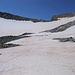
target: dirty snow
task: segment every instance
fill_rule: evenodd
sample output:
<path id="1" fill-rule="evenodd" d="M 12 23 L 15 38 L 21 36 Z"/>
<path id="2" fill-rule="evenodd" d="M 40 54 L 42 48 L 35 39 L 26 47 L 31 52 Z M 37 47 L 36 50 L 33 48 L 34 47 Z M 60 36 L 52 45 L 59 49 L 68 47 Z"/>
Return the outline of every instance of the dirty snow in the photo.
<path id="1" fill-rule="evenodd" d="M 65 43 L 59 42 L 56 40 L 52 40 L 53 38 L 58 37 L 68 37 L 72 36 L 75 37 L 75 33 L 74 35 L 75 30 L 75 26 L 72 27 L 62 32 L 54 33 L 37 33 L 43 31 L 50 29 L 52 29 L 68 22 L 75 20 L 75 17 L 71 17 L 73 18 L 64 18 L 60 20 L 51 22 L 47 22 L 43 23 L 45 22 L 34 23 L 29 21 L 30 22 L 26 21 L 25 22 L 19 21 L 21 22 L 17 21 L 13 20 L 14 21 L 10 20 L 6 20 L 1 18 L 0 21 L 0 36 L 7 35 L 16 35 L 21 34 L 27 32 L 31 32 L 36 33 L 31 35 L 33 37 L 25 38 L 18 40 L 10 42 L 9 43 L 21 44 L 23 46 L 14 47 L 12 48 L 0 49 L 0 54 L 1 52 L 0 59 L 0 75 L 75 75 L 75 43 L 69 42 Z"/>

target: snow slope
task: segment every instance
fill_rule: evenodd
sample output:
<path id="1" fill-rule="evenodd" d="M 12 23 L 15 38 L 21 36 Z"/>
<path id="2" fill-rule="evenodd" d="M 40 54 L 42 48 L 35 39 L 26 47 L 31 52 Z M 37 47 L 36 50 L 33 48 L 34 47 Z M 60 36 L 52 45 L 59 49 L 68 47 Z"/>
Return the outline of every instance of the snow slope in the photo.
<path id="1" fill-rule="evenodd" d="M 12 20 L 0 19 L 0 36 L 9 35 L 19 35 L 26 32 L 35 33 L 31 35 L 33 37 L 28 38 L 24 38 L 19 40 L 8 42 L 11 43 L 20 44 L 23 46 L 11 47 L 13 48 L 0 49 L 0 54 L 1 52 L 0 59 L 0 75 L 75 75 L 75 43 L 69 42 L 65 43 L 59 42 L 56 40 L 52 40 L 53 38 L 58 37 L 68 37 L 72 36 L 75 37 L 75 26 L 73 26 L 62 32 L 54 33 L 37 33 L 43 31 L 50 29 L 52 29 L 61 25 L 75 20 L 75 17 L 70 17 L 72 18 L 63 18 L 57 21 L 49 22 L 43 22 L 35 23 L 28 21 L 18 21 Z"/>
<path id="2" fill-rule="evenodd" d="M 7 35 L 16 35 L 21 34 L 27 32 L 35 33 L 43 31 L 50 29 L 52 29 L 66 23 L 71 21 L 75 20 L 75 17 L 71 17 L 73 18 L 64 18 L 60 20 L 51 22 L 42 22 L 34 23 L 30 21 L 22 21 L 8 20 L 0 18 L 0 36 Z"/>

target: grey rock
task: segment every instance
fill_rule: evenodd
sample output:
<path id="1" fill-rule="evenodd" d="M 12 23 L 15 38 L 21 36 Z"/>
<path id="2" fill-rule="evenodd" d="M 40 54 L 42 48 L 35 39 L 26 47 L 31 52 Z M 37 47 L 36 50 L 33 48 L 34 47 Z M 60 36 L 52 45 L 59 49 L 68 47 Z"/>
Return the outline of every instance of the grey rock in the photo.
<path id="1" fill-rule="evenodd" d="M 75 25 L 75 21 L 71 21 L 73 22 L 69 22 L 60 26 L 53 29 L 44 31 L 45 32 L 51 32 L 52 33 L 61 32 Z"/>
<path id="2" fill-rule="evenodd" d="M 57 21 L 59 17 L 60 18 L 69 17 L 71 17 L 75 16 L 75 13 L 66 13 L 64 14 L 60 14 L 52 16 L 51 21 Z"/>
<path id="3" fill-rule="evenodd" d="M 59 40 L 59 42 L 75 42 L 75 39 L 72 37 L 68 37 L 70 38 L 55 38 L 52 40 Z"/>
<path id="4" fill-rule="evenodd" d="M 40 19 L 35 19 L 31 18 L 23 17 L 16 15 L 11 14 L 6 12 L 0 12 L 0 17 L 2 18 L 15 20 L 24 21 L 31 21 L 35 23 L 38 22 L 48 22 L 50 20 L 40 20 L 42 19 L 38 20 Z"/>
<path id="5" fill-rule="evenodd" d="M 4 36 L 0 37 L 0 48 L 7 48 L 11 47 L 20 46 L 19 44 L 11 44 L 13 43 L 9 44 L 6 44 L 6 43 L 14 40 L 18 40 L 18 39 L 30 37 L 31 36 L 25 36 L 21 35 L 17 36 L 13 36 L 9 35 L 11 36 Z"/>

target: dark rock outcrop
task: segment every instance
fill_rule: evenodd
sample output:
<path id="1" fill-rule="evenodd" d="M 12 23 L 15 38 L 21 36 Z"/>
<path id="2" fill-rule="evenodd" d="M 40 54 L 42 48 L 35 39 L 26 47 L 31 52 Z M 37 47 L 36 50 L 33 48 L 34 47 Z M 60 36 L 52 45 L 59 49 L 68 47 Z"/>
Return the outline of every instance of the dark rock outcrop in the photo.
<path id="1" fill-rule="evenodd" d="M 0 55 L 2 55 L 1 52 Z"/>
<path id="2" fill-rule="evenodd" d="M 0 17 L 5 19 L 9 19 L 22 21 L 26 21 L 39 22 L 46 22 L 48 21 L 44 20 L 39 19 L 41 20 L 36 19 L 28 18 L 15 15 L 5 12 L 0 12 Z"/>
<path id="3" fill-rule="evenodd" d="M 13 36 L 9 35 L 11 36 L 4 36 L 0 37 L 0 44 L 4 44 L 4 43 L 12 41 L 18 39 L 19 39 L 21 38 L 17 36 Z"/>
<path id="4" fill-rule="evenodd" d="M 31 36 L 26 36 L 26 35 L 25 36 L 24 35 L 19 35 L 19 36 L 11 36 L 11 35 L 10 36 L 2 36 L 2 37 L 0 37 L 0 48 L 9 48 L 10 47 L 20 46 L 19 44 L 12 44 L 12 43 L 6 44 L 7 42 L 10 42 L 10 41 L 17 40 L 22 38 L 26 38 Z M 28 34 L 27 34 L 28 35 Z"/>
<path id="5" fill-rule="evenodd" d="M 52 40 L 59 40 L 59 42 L 75 42 L 75 38 L 71 37 L 67 38 L 55 38 Z"/>
<path id="6" fill-rule="evenodd" d="M 73 21 L 68 23 L 67 23 L 55 28 L 50 30 L 46 30 L 45 32 L 49 32 L 54 33 L 63 31 L 75 25 L 75 21 Z"/>
<path id="7" fill-rule="evenodd" d="M 14 44 L 10 43 L 12 44 L 0 44 L 0 48 L 8 48 L 12 47 L 21 46 L 18 44 Z"/>
<path id="8" fill-rule="evenodd" d="M 75 13 L 64 13 L 66 14 L 61 14 L 52 16 L 51 21 L 55 21 L 59 19 L 58 18 L 70 17 L 71 17 L 75 16 Z"/>
<path id="9" fill-rule="evenodd" d="M 18 36 L 24 36 L 29 35 L 34 33 L 24 33 Z"/>

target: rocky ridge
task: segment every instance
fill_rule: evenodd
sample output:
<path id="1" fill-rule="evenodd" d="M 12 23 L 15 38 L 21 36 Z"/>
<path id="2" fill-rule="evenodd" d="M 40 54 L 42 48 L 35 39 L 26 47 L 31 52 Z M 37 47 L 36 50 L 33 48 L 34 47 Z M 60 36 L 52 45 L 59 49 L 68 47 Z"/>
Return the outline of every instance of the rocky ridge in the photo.
<path id="1" fill-rule="evenodd" d="M 75 16 L 75 13 L 66 13 L 64 14 L 60 14 L 52 16 L 51 21 L 55 21 L 59 19 L 60 18 L 68 17 L 72 17 Z"/>
<path id="2" fill-rule="evenodd" d="M 26 21 L 39 22 L 48 22 L 45 20 L 43 20 L 39 19 L 41 20 L 35 19 L 24 17 L 19 16 L 15 15 L 5 12 L 0 12 L 0 17 L 5 19 L 9 19 L 22 21 Z"/>
<path id="3" fill-rule="evenodd" d="M 52 16 L 51 20 L 47 20 L 37 19 L 29 18 L 16 15 L 11 14 L 6 12 L 0 12 L 0 17 L 5 19 L 9 19 L 22 21 L 26 21 L 39 22 L 46 22 L 55 21 L 59 19 L 60 18 L 68 17 L 72 17 L 75 16 L 75 13 L 70 13 L 60 14 Z"/>

